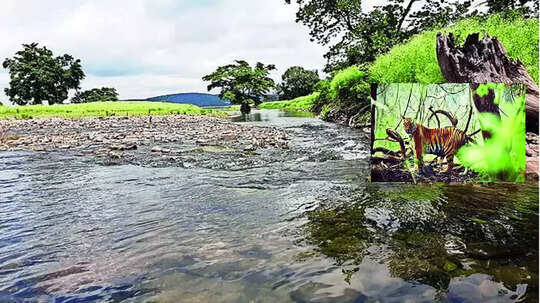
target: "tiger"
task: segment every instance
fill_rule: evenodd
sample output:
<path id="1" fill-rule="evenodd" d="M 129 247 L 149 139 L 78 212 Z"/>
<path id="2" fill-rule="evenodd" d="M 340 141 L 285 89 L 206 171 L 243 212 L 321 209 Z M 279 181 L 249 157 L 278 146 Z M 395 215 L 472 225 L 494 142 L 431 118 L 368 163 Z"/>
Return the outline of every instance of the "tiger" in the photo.
<path id="1" fill-rule="evenodd" d="M 410 118 L 403 117 L 404 128 L 406 133 L 410 135 L 414 141 L 415 152 L 418 160 L 418 171 L 422 173 L 423 163 L 423 153 L 432 154 L 442 158 L 445 157 L 447 161 L 447 168 L 446 173 L 451 175 L 453 164 L 453 159 L 459 148 L 467 143 L 467 136 L 464 132 L 454 127 L 438 128 L 431 129 L 415 122 Z"/>

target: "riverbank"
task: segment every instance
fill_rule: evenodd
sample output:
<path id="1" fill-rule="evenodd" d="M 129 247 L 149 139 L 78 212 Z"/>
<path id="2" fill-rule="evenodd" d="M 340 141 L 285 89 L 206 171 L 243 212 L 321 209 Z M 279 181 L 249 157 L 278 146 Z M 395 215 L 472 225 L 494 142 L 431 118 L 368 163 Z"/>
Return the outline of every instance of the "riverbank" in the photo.
<path id="1" fill-rule="evenodd" d="M 198 115 L 169 115 L 165 116 L 87 117 L 76 119 L 58 118 L 23 120 L 0 120 L 0 129 L 5 130 L 4 135 L 0 135 L 0 150 L 9 151 L 37 151 L 73 153 L 100 157 L 108 163 L 124 163 L 154 166 L 189 166 L 189 154 L 207 152 L 218 158 L 218 153 L 233 153 L 240 159 L 253 153 L 262 148 L 271 147 L 282 149 L 288 148 L 287 137 L 285 132 L 276 128 L 251 126 L 233 123 L 230 119 Z"/>

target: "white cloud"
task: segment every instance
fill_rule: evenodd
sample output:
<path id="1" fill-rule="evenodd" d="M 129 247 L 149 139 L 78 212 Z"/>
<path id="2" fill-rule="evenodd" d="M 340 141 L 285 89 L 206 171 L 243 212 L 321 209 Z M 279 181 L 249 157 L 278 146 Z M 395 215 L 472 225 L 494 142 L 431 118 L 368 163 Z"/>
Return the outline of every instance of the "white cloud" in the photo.
<path id="1" fill-rule="evenodd" d="M 119 0 L 115 1 L 99 0 L 73 0 L 39 1 L 2 0 L 3 7 L 0 13 L 0 59 L 13 56 L 23 43 L 38 42 L 59 54 L 68 53 L 81 59 L 88 77 L 82 83 L 83 89 L 99 86 L 112 86 L 117 88 L 122 98 L 138 98 L 177 92 L 206 91 L 206 84 L 201 80 L 202 76 L 212 71 L 219 65 L 230 63 L 234 59 L 245 59 L 252 63 L 257 61 L 276 64 L 279 70 L 273 74 L 276 79 L 288 66 L 301 65 L 311 69 L 322 69 L 324 48 L 309 41 L 308 30 L 303 25 L 295 23 L 295 7 L 287 5 L 281 0 L 157 0 Z M 4 100 L 3 89 L 8 84 L 7 71 L 0 68 L 0 100 Z"/>

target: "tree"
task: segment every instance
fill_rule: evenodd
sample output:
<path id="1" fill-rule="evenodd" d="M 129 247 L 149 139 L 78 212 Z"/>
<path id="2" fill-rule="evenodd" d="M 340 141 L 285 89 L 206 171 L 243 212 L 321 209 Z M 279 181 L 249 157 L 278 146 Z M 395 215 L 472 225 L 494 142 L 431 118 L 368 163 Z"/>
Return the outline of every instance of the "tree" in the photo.
<path id="1" fill-rule="evenodd" d="M 486 3 L 488 7 L 488 13 L 495 13 L 508 11 L 512 11 L 516 10 L 520 12 L 526 17 L 534 18 L 538 18 L 539 6 L 539 0 L 487 0 Z"/>
<path id="2" fill-rule="evenodd" d="M 68 98 L 68 91 L 71 89 L 78 89 L 80 82 L 85 76 L 81 66 L 80 61 L 67 54 L 53 58 L 53 52 L 45 47 L 38 47 L 38 43 L 31 44 L 23 44 L 23 50 L 17 52 L 13 58 L 7 58 L 3 63 L 3 67 L 9 70 L 10 76 L 9 88 L 5 88 L 5 92 L 12 102 L 19 105 L 34 104 L 42 104 L 45 100 L 50 104 L 61 103 Z"/>
<path id="3" fill-rule="evenodd" d="M 307 70 L 302 67 L 298 66 L 293 66 L 286 70 L 286 71 L 282 76 L 282 83 L 278 85 L 279 94 L 281 100 L 287 100 L 294 99 L 298 97 L 305 96 L 310 94 L 314 92 L 314 87 L 320 80 L 318 73 L 315 69 L 315 71 Z"/>
<path id="4" fill-rule="evenodd" d="M 486 13 L 496 13 L 514 9 L 521 11 L 526 16 L 538 16 L 538 0 L 478 0 L 474 1 L 440 0 L 390 0 L 383 5 L 375 6 L 370 12 L 363 12 L 361 5 L 362 0 L 285 0 L 286 3 L 296 2 L 298 6 L 296 21 L 305 25 L 310 29 L 311 40 L 323 45 L 329 46 L 329 51 L 323 56 L 328 60 L 324 72 L 329 72 L 350 66 L 374 61 L 377 55 L 385 53 L 393 46 L 400 43 L 421 31 L 435 27 L 441 27 L 449 25 L 459 19 L 481 14 L 476 8 L 487 7 Z"/>
<path id="5" fill-rule="evenodd" d="M 232 104 L 241 104 L 241 112 L 245 114 L 251 111 L 250 103 L 254 103 L 256 106 L 262 103 L 262 99 L 275 85 L 274 80 L 268 76 L 271 70 L 275 70 L 275 65 L 265 65 L 259 62 L 252 68 L 246 61 L 240 60 L 236 60 L 233 64 L 218 67 L 216 71 L 201 78 L 205 81 L 210 81 L 210 85 L 207 86 L 208 91 L 217 88 L 221 89 L 219 97 L 230 100 Z"/>
<path id="6" fill-rule="evenodd" d="M 82 103 L 97 102 L 118 101 L 118 94 L 115 88 L 101 87 L 103 88 L 96 88 L 76 93 L 74 97 L 72 98 L 71 103 Z"/>

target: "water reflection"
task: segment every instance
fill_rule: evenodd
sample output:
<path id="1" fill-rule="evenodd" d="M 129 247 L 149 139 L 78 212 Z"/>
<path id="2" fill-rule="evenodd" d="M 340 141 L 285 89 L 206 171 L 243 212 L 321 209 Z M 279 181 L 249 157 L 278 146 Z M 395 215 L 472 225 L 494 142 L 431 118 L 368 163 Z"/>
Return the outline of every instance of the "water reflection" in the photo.
<path id="1" fill-rule="evenodd" d="M 385 264 L 390 276 L 430 286 L 435 290 L 433 300 L 474 302 L 491 300 L 510 301 L 516 300 L 537 301 L 538 283 L 538 195 L 537 186 L 509 184 L 494 185 L 375 185 L 368 188 L 371 198 L 362 197 L 346 204 L 329 202 L 324 206 L 307 214 L 308 222 L 304 227 L 306 231 L 306 243 L 314 246 L 314 251 L 331 258 L 342 268 L 343 278 L 354 287 L 355 275 L 366 275 L 361 270 L 367 258 Z"/>
<path id="2" fill-rule="evenodd" d="M 249 114 L 242 114 L 232 117 L 233 122 L 266 122 L 273 121 L 279 118 L 312 118 L 316 116 L 312 113 L 307 111 L 293 111 L 271 110 L 254 110 Z"/>

